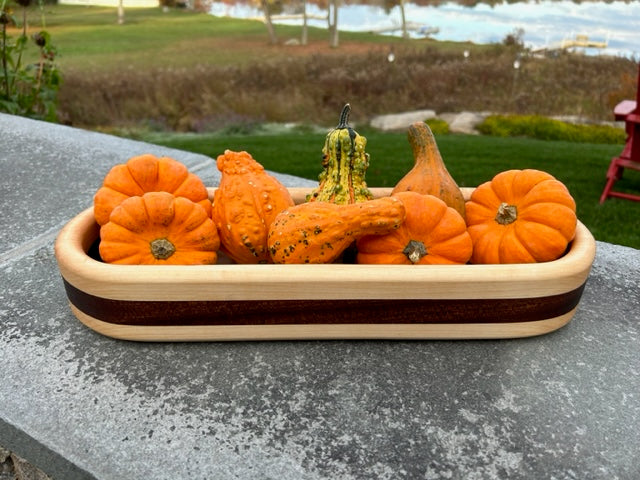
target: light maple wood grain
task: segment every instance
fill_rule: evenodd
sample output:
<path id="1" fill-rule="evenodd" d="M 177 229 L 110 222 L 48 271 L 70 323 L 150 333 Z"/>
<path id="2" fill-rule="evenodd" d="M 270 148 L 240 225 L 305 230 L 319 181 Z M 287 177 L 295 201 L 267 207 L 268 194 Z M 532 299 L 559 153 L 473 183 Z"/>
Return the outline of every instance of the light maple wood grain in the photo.
<path id="1" fill-rule="evenodd" d="M 351 339 L 406 340 L 445 340 L 522 338 L 546 334 L 565 326 L 575 314 L 575 309 L 566 314 L 546 320 L 523 322 L 499 323 L 431 324 L 313 324 L 291 325 L 210 325 L 160 326 L 120 325 L 95 319 L 76 308 L 72 303 L 71 308 L 75 316 L 86 326 L 103 335 L 123 340 L 153 342 L 231 341 L 290 340 L 328 340 Z"/>

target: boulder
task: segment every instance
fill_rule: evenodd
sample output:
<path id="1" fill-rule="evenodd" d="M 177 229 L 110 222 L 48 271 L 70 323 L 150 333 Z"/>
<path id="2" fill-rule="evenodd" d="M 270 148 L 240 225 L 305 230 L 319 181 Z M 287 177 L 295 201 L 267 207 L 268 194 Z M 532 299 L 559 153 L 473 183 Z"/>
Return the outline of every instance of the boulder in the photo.
<path id="1" fill-rule="evenodd" d="M 440 114 L 439 117 L 440 118 L 448 123 L 450 132 L 452 133 L 479 134 L 475 127 L 483 121 L 490 114 L 488 113 L 463 111 L 454 113 L 449 112 Z"/>
<path id="2" fill-rule="evenodd" d="M 402 130 L 408 128 L 412 123 L 418 122 L 437 117 L 434 110 L 417 110 L 408 112 L 376 116 L 371 119 L 370 125 L 381 130 L 389 131 L 396 130 Z"/>

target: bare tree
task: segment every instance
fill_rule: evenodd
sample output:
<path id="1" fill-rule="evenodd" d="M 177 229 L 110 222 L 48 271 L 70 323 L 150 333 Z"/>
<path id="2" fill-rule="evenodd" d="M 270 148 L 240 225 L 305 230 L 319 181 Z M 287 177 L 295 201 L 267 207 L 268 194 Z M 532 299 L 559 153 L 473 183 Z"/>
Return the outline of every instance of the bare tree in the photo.
<path id="1" fill-rule="evenodd" d="M 339 0 L 330 0 L 328 7 L 328 12 L 327 19 L 328 17 L 329 35 L 329 46 L 336 49 L 339 45 L 338 18 L 338 4 Z"/>
<path id="2" fill-rule="evenodd" d="M 260 5 L 263 11 L 265 24 L 268 32 L 269 38 L 271 44 L 277 44 L 278 40 L 273 23 L 271 17 L 269 6 L 269 0 L 260 0 Z"/>
<path id="3" fill-rule="evenodd" d="M 118 1 L 117 14 L 117 23 L 120 25 L 124 24 L 124 0 L 120 0 Z"/>
<path id="4" fill-rule="evenodd" d="M 382 0 L 382 6 L 386 14 L 390 13 L 392 9 L 398 6 L 400 10 L 401 19 L 401 23 L 402 37 L 405 39 L 409 38 L 408 28 L 406 20 L 405 7 L 405 0 Z"/>
<path id="5" fill-rule="evenodd" d="M 308 41 L 308 27 L 307 6 L 307 2 L 308 1 L 304 0 L 302 1 L 303 15 L 303 24 L 301 38 L 301 45 L 307 45 Z"/>
<path id="6" fill-rule="evenodd" d="M 409 36 L 406 23 L 405 10 L 405 0 L 399 0 L 399 5 L 401 14 L 402 30 L 402 37 L 405 39 L 409 38 Z"/>

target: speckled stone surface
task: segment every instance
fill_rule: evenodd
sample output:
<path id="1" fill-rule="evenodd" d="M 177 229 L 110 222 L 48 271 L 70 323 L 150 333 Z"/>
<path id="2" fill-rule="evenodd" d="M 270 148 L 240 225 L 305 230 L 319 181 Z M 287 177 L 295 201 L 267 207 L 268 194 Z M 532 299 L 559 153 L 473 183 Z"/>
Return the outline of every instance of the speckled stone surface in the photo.
<path id="1" fill-rule="evenodd" d="M 2 201 L 12 207 L 2 209 L 0 240 L 0 372 L 0 444 L 33 463 L 55 479 L 203 479 L 604 479 L 637 480 L 640 470 L 640 251 L 598 242 L 595 263 L 577 314 L 565 328 L 539 338 L 495 341 L 373 341 L 193 343 L 137 343 L 108 339 L 83 326 L 70 312 L 53 253 L 53 240 L 61 225 L 86 206 L 108 167 L 139 152 L 167 153 L 166 149 L 82 131 L 0 115 L 0 131 L 13 133 L 0 151 Z M 212 184 L 218 180 L 211 160 L 202 156 L 170 151 Z M 300 179 L 283 178 L 286 185 L 304 185 Z"/>

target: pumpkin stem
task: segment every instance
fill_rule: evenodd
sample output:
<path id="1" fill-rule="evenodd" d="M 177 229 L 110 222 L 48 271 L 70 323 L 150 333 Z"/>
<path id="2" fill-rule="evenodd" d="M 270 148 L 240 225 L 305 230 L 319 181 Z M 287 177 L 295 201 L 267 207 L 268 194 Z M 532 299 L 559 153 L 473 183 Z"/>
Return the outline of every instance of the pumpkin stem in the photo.
<path id="1" fill-rule="evenodd" d="M 425 246 L 422 242 L 414 240 L 410 240 L 404 249 L 402 253 L 414 264 L 420 261 L 420 259 L 427 255 L 427 250 Z"/>
<path id="2" fill-rule="evenodd" d="M 499 207 L 495 219 L 496 222 L 502 225 L 507 225 L 514 222 L 517 218 L 517 208 L 515 205 L 511 205 L 505 202 L 502 202 Z"/>
<path id="3" fill-rule="evenodd" d="M 176 250 L 175 246 L 166 238 L 159 238 L 150 242 L 150 249 L 152 254 L 156 259 L 161 260 L 166 260 L 174 254 Z"/>

